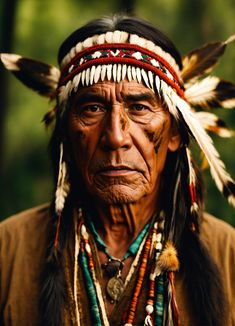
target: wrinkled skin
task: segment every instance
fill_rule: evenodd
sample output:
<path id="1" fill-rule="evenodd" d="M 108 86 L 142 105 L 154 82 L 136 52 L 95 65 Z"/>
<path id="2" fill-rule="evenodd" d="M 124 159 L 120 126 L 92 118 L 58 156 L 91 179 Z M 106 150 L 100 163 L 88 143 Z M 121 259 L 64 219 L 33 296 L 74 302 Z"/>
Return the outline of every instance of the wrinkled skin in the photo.
<path id="1" fill-rule="evenodd" d="M 158 202 L 161 177 L 168 151 L 174 151 L 179 148 L 180 138 L 172 126 L 171 118 L 169 112 L 162 107 L 157 96 L 142 84 L 135 82 L 122 81 L 118 83 L 103 81 L 92 86 L 79 89 L 73 101 L 68 118 L 68 136 L 72 146 L 73 154 L 79 174 L 83 177 L 83 182 L 97 212 L 95 221 L 100 220 L 97 224 L 98 232 L 105 242 L 110 254 L 118 258 L 122 258 L 131 243 L 146 223 L 159 208 Z M 130 256 L 125 265 L 121 276 L 125 278 L 132 260 Z M 99 252 L 101 263 L 107 262 L 107 257 L 103 252 Z M 108 311 L 112 312 L 112 307 L 108 303 Z"/>

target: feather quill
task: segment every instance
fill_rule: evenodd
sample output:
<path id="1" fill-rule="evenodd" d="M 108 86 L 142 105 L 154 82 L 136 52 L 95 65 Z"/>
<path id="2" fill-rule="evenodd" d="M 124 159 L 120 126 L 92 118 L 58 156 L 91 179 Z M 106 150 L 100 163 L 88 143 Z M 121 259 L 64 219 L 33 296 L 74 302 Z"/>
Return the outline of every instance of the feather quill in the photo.
<path id="1" fill-rule="evenodd" d="M 41 95 L 45 96 L 50 98 L 55 96 L 55 90 L 57 89 L 58 83 L 60 76 L 60 70 L 54 66 L 43 63 L 39 61 L 23 57 L 19 55 L 15 54 L 1 53 L 0 56 L 1 60 L 4 65 L 6 69 L 10 70 L 23 84 L 37 92 Z"/>
<path id="2" fill-rule="evenodd" d="M 181 113 L 183 118 L 185 122 L 198 144 L 202 150 L 209 164 L 212 177 L 213 177 L 218 188 L 225 196 L 232 205 L 235 206 L 235 185 L 233 180 L 230 176 L 225 169 L 225 165 L 221 160 L 218 153 L 213 144 L 213 142 L 209 135 L 207 134 L 196 115 L 191 109 L 187 102 L 186 102 L 174 93 L 175 99 L 174 98 L 177 107 Z"/>
<path id="3" fill-rule="evenodd" d="M 192 105 L 205 108 L 219 108 L 217 107 L 226 108 L 235 108 L 235 85 L 230 82 L 221 80 L 217 77 L 213 76 L 209 76 L 188 87 L 186 84 L 185 97 Z"/>
<path id="4" fill-rule="evenodd" d="M 181 73 L 181 76 L 184 82 L 186 82 L 196 77 L 198 77 L 210 72 L 214 67 L 219 59 L 223 54 L 228 43 L 229 43 L 235 40 L 234 34 L 224 42 L 218 42 L 210 43 L 205 45 L 201 48 L 193 50 L 184 57 L 182 62 L 183 66 Z"/>
<path id="5" fill-rule="evenodd" d="M 229 138 L 233 136 L 234 136 L 234 131 L 228 128 L 223 120 L 222 120 L 217 116 L 214 114 L 210 112 L 198 111 L 200 112 L 196 112 L 196 115 L 203 127 L 203 128 L 216 134 L 221 137 L 225 138 Z"/>

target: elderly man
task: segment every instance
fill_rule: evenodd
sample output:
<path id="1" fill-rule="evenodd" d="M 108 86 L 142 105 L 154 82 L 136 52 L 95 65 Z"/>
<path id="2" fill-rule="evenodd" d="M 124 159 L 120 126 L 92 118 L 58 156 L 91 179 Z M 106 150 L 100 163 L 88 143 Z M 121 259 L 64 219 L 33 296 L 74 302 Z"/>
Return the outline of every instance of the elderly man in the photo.
<path id="1" fill-rule="evenodd" d="M 170 40 L 148 22 L 135 18 L 117 16 L 93 21 L 77 30 L 64 41 L 59 52 L 60 69 L 15 55 L 2 54 L 1 58 L 6 67 L 27 85 L 42 94 L 56 99 L 56 107 L 44 117 L 47 124 L 56 119 L 50 145 L 55 175 L 55 197 L 51 204 L 29 210 L 7 220 L 1 226 L 1 321 L 3 325 L 144 325 L 148 326 L 159 325 L 235 325 L 235 314 L 232 305 L 235 288 L 234 274 L 235 250 L 235 232 L 230 226 L 203 212 L 203 193 L 200 174 L 194 163 L 188 146 L 190 138 L 194 138 L 205 155 L 218 188 L 234 204 L 234 182 L 226 171 L 212 142 L 205 129 L 216 132 L 222 136 L 229 132 L 214 114 L 195 110 L 194 108 L 235 107 L 235 87 L 231 83 L 222 81 L 217 77 L 203 77 L 214 65 L 232 38 L 223 43 L 212 43 L 192 52 L 181 61 L 180 55 Z"/>

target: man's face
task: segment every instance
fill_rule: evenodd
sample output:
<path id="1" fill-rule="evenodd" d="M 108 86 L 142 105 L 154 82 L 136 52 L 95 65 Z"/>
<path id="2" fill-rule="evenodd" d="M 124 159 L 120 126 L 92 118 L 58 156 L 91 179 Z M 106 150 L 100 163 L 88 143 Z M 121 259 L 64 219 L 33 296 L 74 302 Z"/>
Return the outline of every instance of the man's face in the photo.
<path id="1" fill-rule="evenodd" d="M 156 95 L 142 84 L 135 82 L 122 81 L 119 83 L 104 81 L 88 87 L 80 88 L 74 98 L 68 119 L 68 136 L 72 146 L 73 154 L 78 171 L 82 178 L 87 192 L 95 199 L 111 204 L 135 202 L 145 196 L 152 194 L 156 195 L 159 187 L 161 173 L 164 167 L 166 156 L 168 149 L 177 150 L 179 142 L 174 141 L 171 130 L 171 120 L 169 112 L 163 108 Z"/>

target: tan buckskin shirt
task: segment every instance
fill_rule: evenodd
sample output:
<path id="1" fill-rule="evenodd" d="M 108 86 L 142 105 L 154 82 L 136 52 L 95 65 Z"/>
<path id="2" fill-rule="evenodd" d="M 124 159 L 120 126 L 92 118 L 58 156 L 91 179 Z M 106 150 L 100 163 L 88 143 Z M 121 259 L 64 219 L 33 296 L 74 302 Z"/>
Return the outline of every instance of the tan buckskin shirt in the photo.
<path id="1" fill-rule="evenodd" d="M 43 205 L 23 212 L 11 217 L 0 224 L 0 325 L 7 326 L 29 326 L 40 325 L 40 318 L 38 310 L 39 278 L 40 272 L 42 268 L 45 252 L 47 233 L 50 217 L 49 209 L 48 205 Z M 227 324 L 222 326 L 235 326 L 235 231 L 230 225 L 207 214 L 203 217 L 201 232 L 201 237 L 222 273 L 223 280 L 226 294 L 229 304 L 229 314 Z M 181 275 L 178 274 L 175 281 L 177 302 L 179 309 L 181 326 L 205 326 L 196 324 L 190 312 L 188 304 L 187 296 L 185 292 Z M 130 284 L 124 292 L 123 297 L 113 311 L 110 322 L 110 326 L 115 326 L 119 324 L 118 320 L 123 307 L 128 304 L 130 298 L 129 294 L 134 285 Z M 84 314 L 81 321 L 81 326 L 92 326 L 87 315 L 89 305 L 81 283 L 82 298 L 81 303 Z M 69 314 L 65 314 L 65 325 L 72 325 L 69 318 Z M 143 314 L 141 310 L 145 306 L 141 303 L 137 310 L 139 314 Z M 144 301 L 144 293 L 142 298 L 139 301 Z"/>

